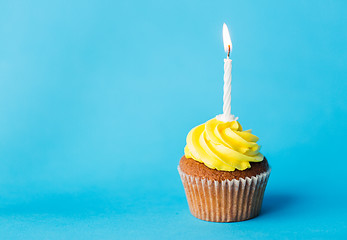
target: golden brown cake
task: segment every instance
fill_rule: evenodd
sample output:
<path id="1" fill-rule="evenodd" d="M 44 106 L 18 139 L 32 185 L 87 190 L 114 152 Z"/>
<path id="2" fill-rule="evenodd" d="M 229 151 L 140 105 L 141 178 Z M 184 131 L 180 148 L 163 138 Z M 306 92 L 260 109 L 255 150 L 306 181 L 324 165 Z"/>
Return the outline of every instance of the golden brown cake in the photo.
<path id="1" fill-rule="evenodd" d="M 247 177 L 251 178 L 252 177 L 268 171 L 269 167 L 268 163 L 265 157 L 263 161 L 259 162 L 251 163 L 251 168 L 242 171 L 238 170 L 230 171 L 217 171 L 219 170 L 209 168 L 202 163 L 198 162 L 193 159 L 183 156 L 179 163 L 180 170 L 186 174 L 196 177 L 203 178 L 210 180 L 222 181 L 227 179 L 228 180 L 232 180 L 234 179 L 239 180 L 240 177 L 244 179 Z"/>

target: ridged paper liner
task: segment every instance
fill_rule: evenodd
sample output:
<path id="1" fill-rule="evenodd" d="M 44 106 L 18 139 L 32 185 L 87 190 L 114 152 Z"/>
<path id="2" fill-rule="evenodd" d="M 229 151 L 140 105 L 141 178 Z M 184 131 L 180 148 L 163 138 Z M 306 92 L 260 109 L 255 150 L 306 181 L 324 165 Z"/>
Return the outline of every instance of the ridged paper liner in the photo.
<path id="1" fill-rule="evenodd" d="M 208 180 L 203 178 L 190 176 L 181 171 L 179 167 L 177 167 L 185 190 L 190 211 L 196 217 L 205 221 L 220 222 L 233 222 L 242 221 L 256 217 L 260 212 L 263 198 L 268 179 L 271 171 L 271 168 L 268 171 L 255 176 L 243 178 L 230 180 L 217 181 L 215 180 Z"/>

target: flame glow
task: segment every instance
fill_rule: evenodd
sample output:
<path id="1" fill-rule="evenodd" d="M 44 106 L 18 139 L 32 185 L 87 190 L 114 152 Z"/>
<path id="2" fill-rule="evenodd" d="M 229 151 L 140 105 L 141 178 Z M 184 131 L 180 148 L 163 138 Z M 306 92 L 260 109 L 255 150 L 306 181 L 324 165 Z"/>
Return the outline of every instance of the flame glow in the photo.
<path id="1" fill-rule="evenodd" d="M 232 45 L 230 36 L 228 28 L 226 24 L 224 22 L 223 27 L 223 40 L 225 53 L 226 51 L 228 54 L 229 48 L 230 45 L 230 53 L 232 49 Z"/>

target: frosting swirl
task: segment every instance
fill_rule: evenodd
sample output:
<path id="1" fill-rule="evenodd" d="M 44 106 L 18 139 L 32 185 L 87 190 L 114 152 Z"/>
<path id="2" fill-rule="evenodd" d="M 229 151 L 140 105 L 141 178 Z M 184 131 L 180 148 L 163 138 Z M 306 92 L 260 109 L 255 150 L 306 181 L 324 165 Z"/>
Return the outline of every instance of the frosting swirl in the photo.
<path id="1" fill-rule="evenodd" d="M 187 144 L 185 148 L 185 156 L 187 157 L 203 163 L 210 168 L 225 171 L 244 170 L 251 167 L 250 162 L 259 162 L 263 160 L 263 154 L 259 153 L 260 147 L 256 142 L 260 139 L 252 134 L 250 130 L 243 131 L 242 127 L 238 121 L 226 122 L 220 121 L 214 118 L 205 123 L 194 128 L 190 131 L 187 137 Z"/>

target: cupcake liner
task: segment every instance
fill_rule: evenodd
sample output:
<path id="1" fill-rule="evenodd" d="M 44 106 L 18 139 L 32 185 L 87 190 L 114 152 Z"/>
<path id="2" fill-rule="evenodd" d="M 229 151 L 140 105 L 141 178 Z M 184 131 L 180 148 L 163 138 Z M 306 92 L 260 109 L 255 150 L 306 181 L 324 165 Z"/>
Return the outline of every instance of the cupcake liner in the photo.
<path id="1" fill-rule="evenodd" d="M 178 167 L 179 173 L 185 190 L 190 211 L 196 217 L 205 221 L 220 222 L 233 222 L 242 221 L 256 217 L 260 212 L 263 198 L 268 179 L 271 171 L 271 168 L 268 171 L 255 176 L 243 178 L 230 180 L 217 181 L 191 176 L 185 173 Z"/>

